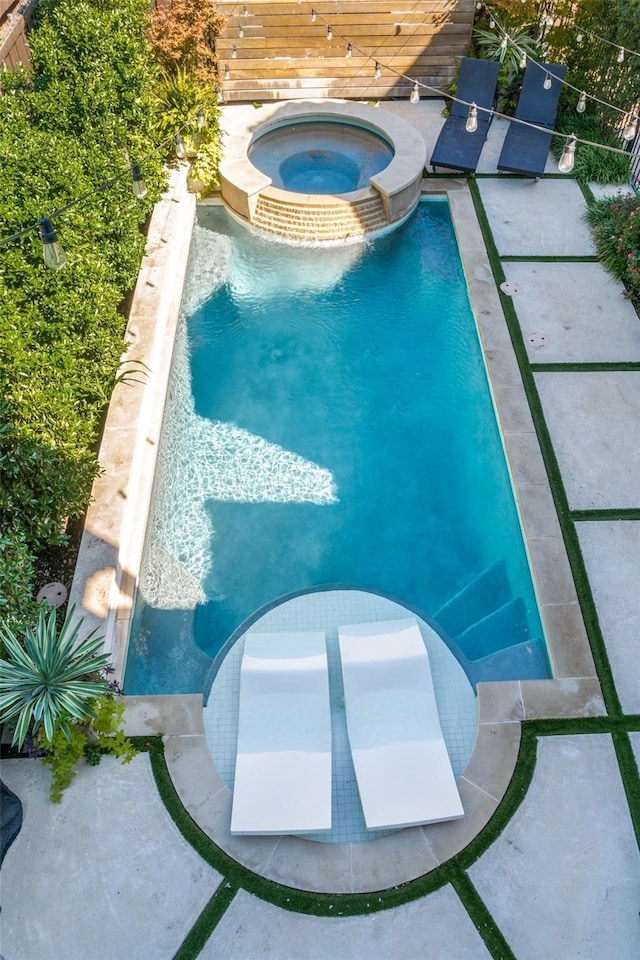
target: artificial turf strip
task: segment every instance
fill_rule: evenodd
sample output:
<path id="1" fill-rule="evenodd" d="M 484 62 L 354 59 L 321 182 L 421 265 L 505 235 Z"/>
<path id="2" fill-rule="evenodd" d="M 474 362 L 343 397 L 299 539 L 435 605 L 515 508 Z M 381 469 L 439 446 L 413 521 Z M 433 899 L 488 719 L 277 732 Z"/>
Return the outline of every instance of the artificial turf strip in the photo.
<path id="1" fill-rule="evenodd" d="M 576 510 L 571 512 L 571 517 L 574 522 L 597 521 L 615 521 L 628 520 L 635 521 L 640 520 L 640 508 L 622 508 L 618 509 L 608 509 Z"/>
<path id="2" fill-rule="evenodd" d="M 635 372 L 640 371 L 640 362 L 634 361 L 623 361 L 619 362 L 565 362 L 531 363 L 530 367 L 533 373 L 540 372 Z"/>
<path id="3" fill-rule="evenodd" d="M 203 910 L 172 959 L 173 960 L 196 960 L 222 917 L 230 905 L 237 892 L 238 888 L 223 879 L 220 885 Z"/>
<path id="4" fill-rule="evenodd" d="M 500 260 L 505 263 L 514 262 L 525 262 L 541 263 L 560 262 L 576 263 L 587 262 L 585 263 L 599 262 L 599 258 L 594 255 L 578 255 L 564 256 L 560 257 L 556 255 L 501 255 Z"/>
<path id="5" fill-rule="evenodd" d="M 638 846 L 640 849 L 640 771 L 638 767 L 628 733 L 617 731 L 611 734 L 625 791 Z"/>
<path id="6" fill-rule="evenodd" d="M 621 710 L 606 649 L 600 628 L 591 590 L 556 456 L 547 427 L 546 422 L 515 309 L 511 298 L 498 289 L 505 276 L 477 183 L 469 180 L 469 187 L 484 241 L 524 386 L 545 466 L 576 588 L 596 668 L 607 710 L 611 714 L 619 714 Z M 564 258 L 555 258 L 561 263 Z"/>
<path id="7" fill-rule="evenodd" d="M 451 883 L 472 920 L 485 944 L 493 960 L 516 960 L 516 958 L 469 877 L 465 872 L 459 871 L 452 880 Z"/>

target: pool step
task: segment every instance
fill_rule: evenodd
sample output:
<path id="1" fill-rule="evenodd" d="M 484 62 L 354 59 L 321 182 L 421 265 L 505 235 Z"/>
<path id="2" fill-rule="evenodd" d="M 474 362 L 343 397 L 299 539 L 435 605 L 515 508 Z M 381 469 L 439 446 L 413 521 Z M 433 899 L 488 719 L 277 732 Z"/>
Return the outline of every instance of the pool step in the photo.
<path id="1" fill-rule="evenodd" d="M 535 638 L 494 653 L 480 660 L 464 664 L 468 677 L 474 685 L 480 682 L 491 682 L 499 678 L 504 681 L 515 680 L 540 679 L 549 671 L 549 663 L 545 644 L 543 638 Z"/>
<path id="2" fill-rule="evenodd" d="M 491 655 L 508 644 L 513 645 L 528 641 L 529 637 L 527 610 L 522 597 L 515 597 L 472 625 L 462 633 L 454 635 L 454 640 L 470 660 L 478 660 Z"/>
<path id="3" fill-rule="evenodd" d="M 339 240 L 368 234 L 383 229 L 388 225 L 382 199 L 379 195 L 370 196 L 353 202 L 347 200 L 299 204 L 260 194 L 251 224 L 261 230 L 299 240 Z"/>
<path id="4" fill-rule="evenodd" d="M 506 566 L 503 562 L 496 562 L 467 584 L 434 613 L 433 617 L 451 637 L 456 637 L 474 624 L 488 616 L 512 598 L 512 593 Z"/>

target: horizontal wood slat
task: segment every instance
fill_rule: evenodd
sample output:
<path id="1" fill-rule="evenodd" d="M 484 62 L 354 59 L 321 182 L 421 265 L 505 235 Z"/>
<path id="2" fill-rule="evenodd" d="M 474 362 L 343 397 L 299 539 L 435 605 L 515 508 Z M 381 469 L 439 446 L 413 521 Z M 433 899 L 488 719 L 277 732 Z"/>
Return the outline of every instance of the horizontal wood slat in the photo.
<path id="1" fill-rule="evenodd" d="M 440 89 L 447 87 L 457 72 L 457 59 L 468 52 L 475 6 L 473 0 L 425 0 L 418 2 L 373 0 L 313 3 L 318 18 L 311 22 L 312 3 L 270 3 L 265 0 L 248 0 L 244 3 L 220 3 L 217 10 L 227 19 L 216 44 L 220 76 L 225 97 L 239 99 L 243 90 L 260 90 L 262 100 L 286 98 L 288 88 L 292 97 L 300 97 L 300 89 L 340 89 L 354 92 L 317 94 L 352 97 L 369 96 L 383 97 L 407 82 L 393 72 L 402 73 Z M 372 73 L 375 59 L 381 62 L 383 78 L 375 82 Z M 345 56 L 348 41 L 353 45 L 352 58 Z M 327 40 L 327 26 L 330 22 L 334 38 Z M 223 79 L 226 66 L 229 73 L 228 79 Z"/>

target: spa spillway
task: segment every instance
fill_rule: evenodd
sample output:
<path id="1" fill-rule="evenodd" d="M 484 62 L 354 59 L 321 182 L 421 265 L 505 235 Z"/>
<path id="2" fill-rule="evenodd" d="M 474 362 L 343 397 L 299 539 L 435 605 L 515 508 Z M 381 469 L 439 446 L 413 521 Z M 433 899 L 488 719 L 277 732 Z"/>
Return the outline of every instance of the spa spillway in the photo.
<path id="1" fill-rule="evenodd" d="M 254 110 L 226 141 L 220 169 L 221 195 L 226 207 L 237 219 L 259 231 L 300 242 L 338 242 L 383 233 L 404 221 L 417 205 L 426 155 L 424 141 L 414 127 L 382 108 L 344 102 L 325 101 L 321 103 L 276 104 L 261 108 L 259 124 Z"/>

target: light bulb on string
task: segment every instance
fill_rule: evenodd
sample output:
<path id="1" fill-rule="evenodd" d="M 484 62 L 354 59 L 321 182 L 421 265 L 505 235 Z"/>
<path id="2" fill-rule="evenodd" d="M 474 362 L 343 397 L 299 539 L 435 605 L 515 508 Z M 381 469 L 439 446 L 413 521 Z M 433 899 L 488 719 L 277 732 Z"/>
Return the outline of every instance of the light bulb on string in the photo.
<path id="1" fill-rule="evenodd" d="M 478 111 L 477 106 L 474 101 L 470 106 L 465 126 L 466 131 L 472 133 L 476 131 L 478 126 Z"/>
<path id="2" fill-rule="evenodd" d="M 547 90 L 551 89 L 552 85 L 552 79 L 551 75 L 547 70 L 543 84 L 543 89 Z"/>
<path id="3" fill-rule="evenodd" d="M 580 44 L 583 42 L 583 34 L 580 32 L 579 32 L 576 37 L 576 41 L 579 45 Z"/>
<path id="4" fill-rule="evenodd" d="M 66 263 L 67 258 L 64 250 L 57 239 L 57 234 L 50 218 L 41 218 L 38 223 L 40 236 L 43 246 L 43 259 L 45 264 L 49 269 L 58 270 L 62 268 Z"/>
<path id="5" fill-rule="evenodd" d="M 317 19 L 317 15 L 315 9 L 312 8 L 311 13 L 311 23 L 315 23 Z"/>
<path id="6" fill-rule="evenodd" d="M 346 52 L 346 58 L 351 59 L 352 57 L 352 53 L 353 49 L 352 44 L 350 41 L 347 45 Z"/>
<path id="7" fill-rule="evenodd" d="M 247 7 L 246 2 L 243 6 L 243 8 L 242 15 L 245 17 L 249 16 L 248 8 Z"/>
<path id="8" fill-rule="evenodd" d="M 333 29 L 331 25 L 327 25 L 327 40 L 330 41 L 333 39 Z"/>
<path id="9" fill-rule="evenodd" d="M 229 80 L 231 75 L 230 73 L 230 69 L 228 63 L 226 63 L 224 69 L 224 78 L 225 80 Z"/>
<path id="10" fill-rule="evenodd" d="M 184 159 L 186 156 L 186 152 L 182 138 L 180 132 L 177 130 L 174 136 L 175 149 L 176 155 L 178 159 Z"/>
<path id="11" fill-rule="evenodd" d="M 218 103 L 224 103 L 224 94 L 222 89 L 219 83 L 215 83 L 214 90 L 216 97 Z"/>
<path id="12" fill-rule="evenodd" d="M 240 24 L 238 30 L 238 36 L 241 40 L 244 36 L 244 30 L 242 24 Z"/>
<path id="13" fill-rule="evenodd" d="M 489 28 L 493 30 L 494 28 L 495 30 L 496 23 L 494 19 L 492 18 L 491 17 L 489 24 Z"/>
<path id="14" fill-rule="evenodd" d="M 378 80 L 381 79 L 382 75 L 382 70 L 379 62 L 377 60 L 375 63 L 374 79 Z"/>
<path id="15" fill-rule="evenodd" d="M 236 43 L 233 43 L 232 46 L 231 56 L 233 59 L 237 58 L 237 47 Z"/>
<path id="16" fill-rule="evenodd" d="M 579 98 L 577 103 L 576 108 L 577 113 L 584 113 L 586 109 L 586 105 L 587 101 L 586 92 L 582 91 Z"/>
<path id="17" fill-rule="evenodd" d="M 202 106 L 199 106 L 196 113 L 197 119 L 197 124 L 198 130 L 202 130 L 206 124 L 206 119 L 204 109 Z"/>
<path id="18" fill-rule="evenodd" d="M 618 51 L 618 53 L 616 59 L 617 63 L 623 63 L 625 58 L 625 48 L 621 46 Z"/>
<path id="19" fill-rule="evenodd" d="M 526 52 L 523 51 L 519 62 L 519 69 L 523 70 L 526 68 L 527 64 L 527 56 Z"/>
<path id="20" fill-rule="evenodd" d="M 638 131 L 639 117 L 630 115 L 622 133 L 622 139 L 626 141 L 634 140 Z"/>
<path id="21" fill-rule="evenodd" d="M 135 162 L 131 164 L 132 186 L 134 197 L 139 200 L 143 200 L 147 195 L 147 187 L 141 172 L 139 164 Z"/>
<path id="22" fill-rule="evenodd" d="M 409 97 L 411 103 L 415 103 L 419 102 L 420 98 L 419 83 L 415 82 Z"/>
<path id="23" fill-rule="evenodd" d="M 571 134 L 567 140 L 561 156 L 558 162 L 558 168 L 561 173 L 568 174 L 573 170 L 575 159 L 575 152 L 577 141 L 576 135 Z"/>
<path id="24" fill-rule="evenodd" d="M 502 39 L 500 44 L 500 48 L 503 50 L 506 49 L 508 44 L 509 38 L 507 34 L 505 34 Z"/>
<path id="25" fill-rule="evenodd" d="M 478 0 L 475 5 L 477 10 L 481 10 L 483 6 L 483 2 L 482 4 L 481 0 Z"/>

